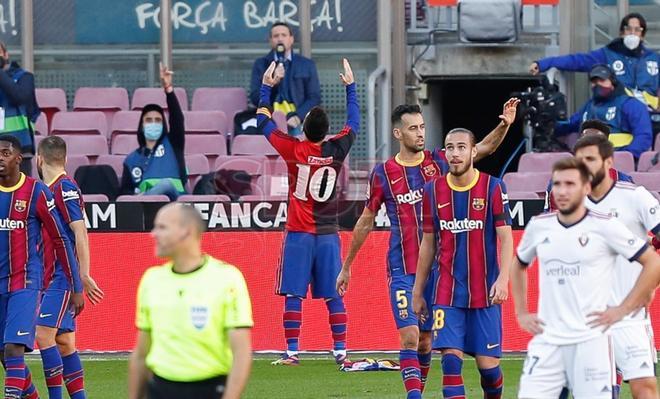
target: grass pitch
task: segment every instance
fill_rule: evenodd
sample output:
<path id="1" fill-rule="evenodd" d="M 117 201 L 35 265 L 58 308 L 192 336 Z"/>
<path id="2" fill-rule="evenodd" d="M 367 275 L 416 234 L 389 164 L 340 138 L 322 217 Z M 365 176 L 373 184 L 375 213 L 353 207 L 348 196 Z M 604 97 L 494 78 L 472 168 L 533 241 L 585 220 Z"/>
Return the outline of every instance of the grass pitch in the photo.
<path id="1" fill-rule="evenodd" d="M 296 367 L 274 366 L 269 365 L 275 356 L 258 355 L 255 360 L 248 388 L 243 397 L 247 399 L 280 398 L 312 399 L 323 398 L 377 398 L 382 399 L 405 398 L 403 386 L 399 372 L 369 372 L 347 373 L 339 372 L 333 360 L 327 357 L 301 358 L 301 365 Z M 85 371 L 85 381 L 89 399 L 118 399 L 127 397 L 127 360 L 125 356 L 93 357 L 84 356 L 83 360 Z M 518 384 L 523 359 L 519 357 L 505 357 L 502 362 L 505 384 L 504 398 L 516 398 Z M 463 373 L 466 386 L 467 398 L 482 398 L 477 369 L 472 359 L 466 359 Z M 441 375 L 439 356 L 435 356 L 424 397 L 429 398 L 441 398 Z M 29 357 L 28 363 L 42 398 L 47 398 L 42 369 L 39 359 L 35 357 Z M 621 398 L 631 398 L 628 387 L 624 386 Z M 395 359 L 396 354 L 374 356 Z M 364 355 L 352 355 L 356 360 Z"/>

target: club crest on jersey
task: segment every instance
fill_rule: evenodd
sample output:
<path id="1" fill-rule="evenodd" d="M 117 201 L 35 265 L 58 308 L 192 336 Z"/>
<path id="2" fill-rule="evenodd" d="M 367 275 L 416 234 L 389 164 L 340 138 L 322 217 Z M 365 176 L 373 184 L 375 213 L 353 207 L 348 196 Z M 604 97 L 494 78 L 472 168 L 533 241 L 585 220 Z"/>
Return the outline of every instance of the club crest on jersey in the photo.
<path id="1" fill-rule="evenodd" d="M 406 309 L 402 309 L 400 310 L 399 311 L 399 318 L 402 319 L 407 319 L 409 315 L 408 316 L 408 311 Z"/>
<path id="2" fill-rule="evenodd" d="M 609 121 L 613 120 L 616 116 L 616 107 L 609 107 L 607 110 L 605 118 Z"/>
<path id="3" fill-rule="evenodd" d="M 431 177 L 435 175 L 436 175 L 437 171 L 434 165 L 430 164 L 423 167 L 423 172 L 426 176 Z"/>
<path id="4" fill-rule="evenodd" d="M 16 200 L 14 205 L 14 209 L 18 212 L 23 212 L 26 210 L 27 206 L 27 201 L 25 200 Z"/>
<path id="5" fill-rule="evenodd" d="M 485 199 L 483 198 L 474 198 L 472 202 L 472 206 L 474 210 L 479 211 L 483 210 L 485 207 Z"/>
<path id="6" fill-rule="evenodd" d="M 193 325 L 196 329 L 201 330 L 207 325 L 209 316 L 209 312 L 208 307 L 204 306 L 191 306 L 190 310 L 191 312 L 191 320 Z"/>
<path id="7" fill-rule="evenodd" d="M 658 63 L 655 61 L 647 61 L 647 71 L 650 75 L 654 76 L 658 74 L 659 70 Z"/>
<path id="8" fill-rule="evenodd" d="M 581 246 L 584 247 L 588 244 L 589 240 L 588 236 L 586 234 L 579 237 L 578 240 Z"/>

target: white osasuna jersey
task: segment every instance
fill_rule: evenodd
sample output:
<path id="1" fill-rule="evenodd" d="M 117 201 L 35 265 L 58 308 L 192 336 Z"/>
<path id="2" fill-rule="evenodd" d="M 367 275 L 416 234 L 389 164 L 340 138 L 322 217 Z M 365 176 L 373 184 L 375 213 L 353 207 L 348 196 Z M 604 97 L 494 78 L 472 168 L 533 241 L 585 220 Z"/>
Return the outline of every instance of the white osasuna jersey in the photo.
<path id="1" fill-rule="evenodd" d="M 630 260 L 635 260 L 647 247 L 646 242 L 631 232 L 619 221 L 606 215 L 588 210 L 581 220 L 571 225 L 563 225 L 559 220 L 556 212 L 544 214 L 533 218 L 527 226 L 517 250 L 517 255 L 521 263 L 529 265 L 536 257 L 539 261 L 539 292 L 538 317 L 545 323 L 542 334 L 545 342 L 555 345 L 567 345 L 580 343 L 602 335 L 602 328 L 592 328 L 586 324 L 591 318 L 586 316 L 592 312 L 605 310 L 610 301 L 616 261 L 618 254 Z"/>
<path id="2" fill-rule="evenodd" d="M 625 182 L 616 182 L 609 192 L 597 202 L 588 197 L 585 202 L 586 208 L 614 217 L 624 224 L 635 236 L 646 240 L 649 231 L 656 235 L 660 229 L 660 205 L 655 197 L 643 187 Z M 626 258 L 619 256 L 616 265 L 614 282 L 610 305 L 615 306 L 621 303 L 629 293 L 635 284 L 643 267 L 637 262 L 629 262 Z M 646 311 L 640 311 L 635 316 L 629 315 L 615 326 L 622 326 L 627 324 L 647 321 L 648 316 Z"/>

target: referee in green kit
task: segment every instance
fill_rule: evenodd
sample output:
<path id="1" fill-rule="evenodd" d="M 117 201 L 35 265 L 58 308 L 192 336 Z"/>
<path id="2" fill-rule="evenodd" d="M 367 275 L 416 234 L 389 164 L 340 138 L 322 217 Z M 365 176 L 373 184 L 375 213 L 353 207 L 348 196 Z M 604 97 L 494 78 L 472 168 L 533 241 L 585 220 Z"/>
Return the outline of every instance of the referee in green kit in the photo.
<path id="1" fill-rule="evenodd" d="M 161 208 L 156 217 L 152 234 L 156 242 L 157 256 L 168 258 L 171 262 L 146 270 L 138 289 L 136 323 L 138 330 L 137 343 L 129 362 L 129 399 L 234 399 L 240 397 L 248 380 L 252 362 L 251 331 L 253 324 L 249 294 L 243 276 L 237 268 L 202 253 L 201 240 L 205 227 L 201 215 L 194 207 L 178 203 L 173 203 Z"/>

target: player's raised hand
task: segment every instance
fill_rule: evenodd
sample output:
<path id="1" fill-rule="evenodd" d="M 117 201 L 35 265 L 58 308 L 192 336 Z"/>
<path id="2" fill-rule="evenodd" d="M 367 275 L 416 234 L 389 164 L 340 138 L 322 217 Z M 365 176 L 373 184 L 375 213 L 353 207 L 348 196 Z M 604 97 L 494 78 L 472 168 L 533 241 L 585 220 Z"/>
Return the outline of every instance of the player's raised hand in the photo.
<path id="1" fill-rule="evenodd" d="M 354 83 L 354 76 L 349 62 L 345 57 L 343 60 L 343 64 L 344 72 L 339 74 L 342 82 L 345 86 L 347 86 L 353 83 Z"/>
<path id="2" fill-rule="evenodd" d="M 82 279 L 84 290 L 88 298 L 93 305 L 99 304 L 104 297 L 104 293 L 99 287 L 95 281 L 91 276 L 83 276 Z"/>
<path id="3" fill-rule="evenodd" d="M 517 107 L 521 100 L 517 98 L 511 98 L 503 105 L 503 113 L 499 117 L 505 125 L 509 126 L 515 122 Z"/>
<path id="4" fill-rule="evenodd" d="M 533 75 L 538 75 L 540 72 L 539 66 L 537 62 L 532 62 L 529 67 L 529 72 Z"/>
<path id="5" fill-rule="evenodd" d="M 533 335 L 539 334 L 543 332 L 543 326 L 546 324 L 538 318 L 537 314 L 525 313 L 526 314 L 521 314 L 517 316 L 518 322 L 520 327 L 524 330 L 528 332 Z"/>
<path id="6" fill-rule="evenodd" d="M 492 304 L 500 304 L 504 302 L 508 299 L 508 279 L 504 279 L 501 274 L 491 288 L 489 295 Z"/>
<path id="7" fill-rule="evenodd" d="M 350 279 L 351 275 L 350 273 L 350 269 L 345 269 L 343 267 L 337 278 L 336 283 L 336 289 L 339 295 L 343 297 L 347 292 Z"/>
<path id="8" fill-rule="evenodd" d="M 593 317 L 587 324 L 592 328 L 597 328 L 602 327 L 604 332 L 608 330 L 611 326 L 619 321 L 625 317 L 628 313 L 623 307 L 619 306 L 612 307 L 608 307 L 606 310 L 593 312 L 587 315 L 587 317 Z"/>
<path id="9" fill-rule="evenodd" d="M 160 75 L 161 86 L 166 90 L 170 93 L 173 89 L 172 80 L 173 82 L 173 72 L 170 70 L 165 66 L 161 63 L 159 63 Z"/>
<path id="10" fill-rule="evenodd" d="M 83 310 L 84 306 L 84 297 L 82 293 L 72 293 L 69 301 L 69 305 L 74 314 L 74 317 L 78 316 Z"/>
<path id="11" fill-rule="evenodd" d="M 262 84 L 268 85 L 268 86 L 272 87 L 278 84 L 281 80 L 282 76 L 276 73 L 277 64 L 274 60 L 266 70 L 263 76 L 262 80 Z"/>

